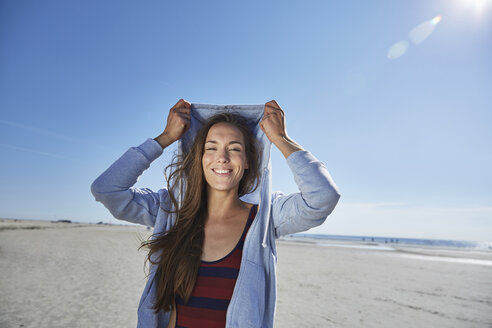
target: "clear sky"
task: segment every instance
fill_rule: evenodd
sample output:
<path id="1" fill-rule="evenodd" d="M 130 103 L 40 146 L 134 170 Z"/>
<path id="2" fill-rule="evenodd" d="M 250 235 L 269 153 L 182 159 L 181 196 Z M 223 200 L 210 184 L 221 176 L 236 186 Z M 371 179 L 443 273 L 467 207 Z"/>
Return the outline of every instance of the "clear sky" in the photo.
<path id="1" fill-rule="evenodd" d="M 32 1 L 2 0 L 0 10 L 0 218 L 118 222 L 90 193 L 90 183 L 126 150 L 162 133 L 169 109 L 181 98 L 197 103 L 222 104 L 263 104 L 274 98 L 285 111 L 288 135 L 324 162 L 342 194 L 338 205 L 323 225 L 309 231 L 315 233 L 492 241 L 492 4 L 490 0 L 335 1 L 102 1 L 86 0 Z M 163 171 L 176 146 L 169 147 L 140 178 L 136 186 L 157 190 L 165 186 Z M 281 153 L 275 149 L 272 155 L 273 191 L 298 192 L 297 187 Z"/>

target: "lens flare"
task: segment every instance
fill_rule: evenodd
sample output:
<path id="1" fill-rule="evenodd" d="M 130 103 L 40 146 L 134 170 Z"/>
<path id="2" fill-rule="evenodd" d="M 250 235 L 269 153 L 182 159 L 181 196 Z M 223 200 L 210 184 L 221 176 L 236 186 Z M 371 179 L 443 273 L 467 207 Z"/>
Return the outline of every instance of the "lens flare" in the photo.
<path id="1" fill-rule="evenodd" d="M 429 37 L 433 32 L 438 23 L 442 20 L 442 16 L 437 16 L 429 20 L 424 22 L 418 25 L 409 32 L 409 37 L 411 41 L 415 44 L 419 44 Z"/>
<path id="2" fill-rule="evenodd" d="M 429 37 L 434 31 L 438 23 L 442 20 L 442 16 L 438 15 L 433 18 L 418 25 L 411 30 L 408 34 L 409 39 L 413 44 L 418 45 Z M 392 45 L 388 52 L 387 57 L 389 59 L 395 59 L 400 57 L 406 53 L 410 45 L 409 41 L 403 40 Z"/>
<path id="3" fill-rule="evenodd" d="M 409 45 L 408 41 L 403 40 L 394 44 L 389 50 L 387 56 L 388 59 L 395 59 L 400 57 L 404 54 L 405 54 L 408 49 Z"/>
<path id="4" fill-rule="evenodd" d="M 430 20 L 431 23 L 435 25 L 436 25 L 442 20 L 442 16 L 438 15 L 440 16 L 437 16 Z"/>

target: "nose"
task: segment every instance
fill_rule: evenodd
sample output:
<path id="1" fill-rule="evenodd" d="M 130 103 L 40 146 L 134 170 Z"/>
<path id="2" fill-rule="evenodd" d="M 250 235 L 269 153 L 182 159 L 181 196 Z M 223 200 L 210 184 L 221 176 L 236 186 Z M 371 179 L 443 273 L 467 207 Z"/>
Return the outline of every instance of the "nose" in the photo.
<path id="1" fill-rule="evenodd" d="M 222 149 L 222 150 L 218 152 L 218 156 L 217 161 L 220 163 L 225 163 L 229 162 L 229 154 L 227 150 L 228 149 Z"/>

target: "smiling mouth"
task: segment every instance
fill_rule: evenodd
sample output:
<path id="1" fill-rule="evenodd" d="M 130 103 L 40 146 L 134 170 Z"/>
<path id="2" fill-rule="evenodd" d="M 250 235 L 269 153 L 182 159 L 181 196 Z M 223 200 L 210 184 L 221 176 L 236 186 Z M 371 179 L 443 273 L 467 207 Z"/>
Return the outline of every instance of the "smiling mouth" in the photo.
<path id="1" fill-rule="evenodd" d="M 232 170 L 220 170 L 212 169 L 212 170 L 216 175 L 221 176 L 229 176 L 231 174 Z"/>

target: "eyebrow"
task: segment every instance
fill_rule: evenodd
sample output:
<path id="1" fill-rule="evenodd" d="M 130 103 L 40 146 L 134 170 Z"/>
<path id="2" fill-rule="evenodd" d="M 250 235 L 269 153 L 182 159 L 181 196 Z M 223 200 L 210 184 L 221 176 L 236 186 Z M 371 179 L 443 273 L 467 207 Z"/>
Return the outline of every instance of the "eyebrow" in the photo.
<path id="1" fill-rule="evenodd" d="M 232 144 L 238 144 L 242 146 L 242 143 L 238 141 L 231 141 L 230 140 L 229 145 Z M 212 143 L 217 144 L 218 142 L 214 140 L 208 140 L 210 141 L 206 141 L 206 143 Z"/>

